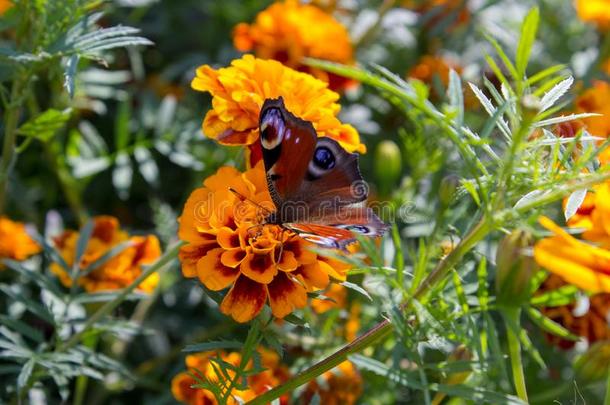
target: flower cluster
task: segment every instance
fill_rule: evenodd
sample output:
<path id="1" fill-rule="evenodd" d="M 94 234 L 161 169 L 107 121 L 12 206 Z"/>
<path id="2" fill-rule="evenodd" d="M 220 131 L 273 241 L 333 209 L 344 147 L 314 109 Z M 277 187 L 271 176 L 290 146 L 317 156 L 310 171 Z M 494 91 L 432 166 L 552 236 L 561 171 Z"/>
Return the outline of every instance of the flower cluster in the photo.
<path id="1" fill-rule="evenodd" d="M 127 232 L 121 230 L 117 219 L 109 216 L 99 216 L 94 218 L 94 227 L 90 238 L 78 265 L 83 275 L 78 276 L 78 284 L 89 292 L 121 289 L 131 284 L 142 272 L 142 266 L 154 263 L 162 255 L 159 241 L 154 235 L 144 236 L 129 236 Z M 75 259 L 80 232 L 68 230 L 55 239 L 55 244 L 67 266 L 73 266 Z M 73 284 L 70 274 L 60 264 L 54 263 L 51 267 L 51 271 L 56 274 L 64 285 L 69 287 Z M 139 285 L 138 289 L 145 292 L 151 292 L 158 285 L 159 277 L 156 273 L 148 277 Z M 118 245 L 129 241 L 129 246 L 98 266 L 94 264 Z"/>
<path id="2" fill-rule="evenodd" d="M 208 381 L 213 383 L 224 382 L 226 376 L 218 374 L 219 366 L 214 352 L 206 352 L 186 356 L 185 362 L 188 370 L 175 376 L 172 381 L 172 394 L 177 401 L 191 405 L 209 404 L 214 405 L 218 403 L 213 393 L 209 390 L 192 387 L 202 381 Z M 244 390 L 232 389 L 228 400 L 228 404 L 238 404 L 252 399 L 271 388 L 280 384 L 288 379 L 289 373 L 286 367 L 280 364 L 279 356 L 275 353 L 265 349 L 258 349 L 261 356 L 261 364 L 266 371 L 248 376 L 248 388 Z M 235 352 L 226 353 L 222 352 L 217 354 L 221 361 L 238 368 L 242 359 L 240 354 Z M 226 369 L 229 378 L 234 378 L 235 374 L 231 369 Z M 287 397 L 282 397 L 280 403 L 287 404 Z M 246 370 L 252 369 L 252 361 L 246 366 Z M 225 389 L 223 395 L 227 394 Z"/>
<path id="3" fill-rule="evenodd" d="M 276 60 L 291 68 L 310 73 L 314 76 L 328 83 L 332 89 L 340 90 L 349 82 L 342 77 L 330 74 L 324 71 L 303 65 L 302 60 L 306 56 L 346 64 L 353 64 L 353 50 L 347 29 L 330 15 L 313 5 L 309 4 L 302 4 L 296 0 L 287 0 L 274 3 L 259 13 L 252 24 L 240 23 L 235 27 L 233 35 L 234 44 L 237 49 L 244 52 L 253 51 L 257 57 Z"/>
<path id="4" fill-rule="evenodd" d="M 21 261 L 41 251 L 40 247 L 28 234 L 25 225 L 22 223 L 13 221 L 6 217 L 0 215 L 0 259 L 11 259 Z"/>
<path id="5" fill-rule="evenodd" d="M 320 398 L 320 403 L 327 405 L 350 405 L 355 404 L 358 399 L 362 394 L 363 390 L 363 379 L 351 361 L 345 361 L 333 369 L 323 374 L 320 379 L 322 381 L 313 380 L 307 385 L 303 396 L 305 400 L 304 403 L 309 403 L 312 397 L 317 394 Z"/>
<path id="6" fill-rule="evenodd" d="M 365 152 L 365 146 L 361 144 L 357 131 L 351 126 L 340 122 L 337 116 L 341 108 L 337 102 L 339 95 L 329 89 L 326 83 L 309 75 L 289 68 L 276 61 L 259 59 L 247 54 L 240 59 L 234 60 L 228 68 L 214 69 L 207 65 L 199 67 L 191 84 L 194 90 L 212 93 L 212 109 L 207 113 L 203 122 L 203 133 L 222 144 L 235 145 L 252 145 L 259 139 L 259 114 L 265 99 L 283 97 L 287 109 L 297 116 L 312 123 L 319 136 L 328 136 L 336 140 L 348 151 Z"/>
<path id="7" fill-rule="evenodd" d="M 598 26 L 600 29 L 605 30 L 610 27 L 610 0 L 576 0 L 575 3 L 576 10 L 579 17 L 582 21 L 590 22 Z"/>
<path id="8" fill-rule="evenodd" d="M 230 288 L 220 306 L 221 311 L 239 322 L 247 322 L 257 315 L 268 301 L 275 318 L 283 318 L 295 309 L 304 307 L 307 302 L 307 292 L 326 288 L 331 278 L 344 281 L 349 266 L 339 261 L 326 258 L 311 251 L 311 244 L 298 236 L 285 231 L 277 225 L 261 224 L 262 220 L 260 206 L 272 208 L 273 204 L 267 188 L 263 165 L 260 161 L 255 167 L 242 173 L 231 167 L 223 167 L 205 180 L 202 187 L 195 190 L 188 199 L 180 218 L 179 237 L 190 244 L 181 248 L 180 257 L 184 276 L 199 279 L 208 289 L 218 291 Z M 229 188 L 238 192 L 241 196 L 234 194 Z"/>
<path id="9" fill-rule="evenodd" d="M 582 313 L 576 312 L 576 303 L 571 303 L 564 305 L 541 308 L 544 315 L 563 326 L 572 333 L 585 339 L 590 344 L 599 341 L 610 340 L 610 328 L 607 321 L 610 311 L 610 294 L 606 293 L 601 293 L 582 298 L 588 300 L 588 308 L 586 312 Z M 556 275 L 551 274 L 544 282 L 539 289 L 539 294 L 555 290 L 568 284 Z M 574 341 L 565 339 L 551 334 L 546 334 L 549 341 L 564 349 L 569 349 L 576 345 Z"/>
<path id="10" fill-rule="evenodd" d="M 556 274 L 569 283 L 591 292 L 610 292 L 610 183 L 606 182 L 594 187 L 593 191 L 586 197 L 585 202 L 578 211 L 568 222 L 568 227 L 584 229 L 582 236 L 583 240 L 579 240 L 545 217 L 540 217 L 540 223 L 555 235 L 538 241 L 534 249 L 534 257 L 539 264 L 546 269 Z"/>

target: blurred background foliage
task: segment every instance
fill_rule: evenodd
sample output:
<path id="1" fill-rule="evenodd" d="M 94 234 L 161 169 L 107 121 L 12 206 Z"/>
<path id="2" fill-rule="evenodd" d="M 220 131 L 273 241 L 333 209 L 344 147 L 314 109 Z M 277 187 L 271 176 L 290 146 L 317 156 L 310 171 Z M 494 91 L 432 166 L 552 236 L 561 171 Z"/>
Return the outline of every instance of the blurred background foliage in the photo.
<path id="1" fill-rule="evenodd" d="M 192 91 L 189 84 L 198 65 L 226 66 L 238 56 L 230 35 L 236 23 L 249 22 L 272 2 L 255 0 L 200 0 L 32 1 L 16 0 L 25 14 L 9 8 L 0 19 L 0 90 L 4 100 L 10 99 L 16 81 L 26 110 L 20 118 L 18 156 L 10 181 L 6 212 L 10 217 L 34 224 L 45 236 L 57 235 L 62 227 L 79 228 L 87 215 L 114 215 L 133 233 L 156 232 L 165 248 L 176 240 L 176 219 L 188 194 L 221 165 L 244 166 L 244 151 L 220 146 L 201 135 L 201 120 L 210 107 L 210 96 Z M 411 320 L 387 305 L 388 295 L 406 293 L 391 283 L 397 270 L 385 266 L 397 251 L 388 239 L 383 248 L 367 247 L 377 269 L 364 263 L 349 281 L 364 287 L 349 289 L 349 301 L 360 309 L 333 309 L 322 314 L 308 308 L 298 318 L 267 331 L 267 345 L 283 343 L 295 370 L 346 341 L 342 325 L 352 321 L 351 328 L 364 331 L 378 322 L 382 311 L 396 323 L 397 339 L 352 359 L 365 378 L 361 403 L 437 403 L 433 393 L 413 382 L 426 377 L 408 362 L 413 361 L 436 383 L 460 371 L 477 370 L 474 382 L 491 391 L 512 392 L 505 359 L 506 327 L 499 314 L 479 308 L 492 280 L 483 258 L 490 257 L 497 241 L 482 244 L 465 262 L 465 278 L 454 277 L 440 287 L 445 302 L 431 313 L 428 306 L 417 307 L 421 327 L 409 328 Z M 532 5 L 540 8 L 540 26 L 528 69 L 531 74 L 559 64 L 556 84 L 570 74 L 575 77 L 575 88 L 561 107 L 570 112 L 573 97 L 599 79 L 608 79 L 603 65 L 608 55 L 610 39 L 577 18 L 572 3 L 558 0 L 521 1 L 501 0 L 471 0 L 444 8 L 435 1 L 331 1 L 318 1 L 350 29 L 358 63 L 370 69 L 377 64 L 403 78 L 409 75 L 423 82 L 412 82 L 419 96 L 446 112 L 450 65 L 465 82 L 474 82 L 492 97 L 482 78 L 499 88 L 499 79 L 486 62 L 486 55 L 497 55 L 486 35 L 492 35 L 508 55 L 515 55 L 520 26 Z M 401 108 L 399 99 L 384 96 L 367 86 L 356 86 L 343 93 L 341 119 L 356 126 L 369 151 L 360 160 L 365 178 L 373 184 L 373 197 L 398 205 L 409 202 L 409 212 L 395 223 L 402 237 L 403 256 L 415 272 L 420 256 L 437 259 L 450 251 L 478 208 L 469 199 L 447 207 L 441 193 L 452 195 L 457 184 L 454 176 L 465 177 L 463 160 L 438 127 L 416 109 Z M 217 310 L 217 304 L 199 284 L 183 278 L 176 264 L 162 274 L 161 286 L 149 299 L 137 296 L 114 311 L 118 320 L 132 319 L 121 328 L 115 323 L 114 333 L 86 343 L 106 356 L 95 365 L 106 372 L 102 378 L 67 385 L 82 403 L 171 403 L 170 378 L 184 369 L 182 349 L 189 344 L 218 339 L 245 341 L 249 327 L 232 323 Z M 539 325 L 529 319 L 521 329 L 526 377 L 531 403 L 570 402 L 602 403 L 603 385 L 574 381 L 574 354 L 551 344 Z M 49 286 L 27 282 L 27 271 L 2 272 L 0 277 L 10 291 L 1 298 L 2 313 L 19 318 L 29 304 L 20 297 L 34 297 Z M 464 90 L 465 120 L 473 130 L 483 131 L 488 119 L 470 89 Z M 496 354 L 479 362 L 503 359 L 496 364 L 471 364 L 469 351 L 484 340 Z M 68 323 L 102 304 L 76 299 L 74 314 L 61 319 Z M 82 39 L 84 33 L 122 26 L 139 30 L 125 31 Z M 59 402 L 61 387 L 29 392 L 47 397 L 50 403 Z M 440 221 L 451 225 L 423 243 Z M 3 383 L 2 396 L 14 398 L 14 387 Z M 482 397 L 490 403 L 511 402 L 510 397 Z M 448 391 L 476 401 L 475 391 Z M 15 368 L 2 364 L 0 371 L 14 377 Z M 454 356 L 453 369 L 443 369 L 449 356 Z M 464 309 L 466 316 L 451 314 L 456 306 Z M 94 48 L 110 38 L 107 49 Z M 2 113 L 8 116 L 5 102 Z"/>

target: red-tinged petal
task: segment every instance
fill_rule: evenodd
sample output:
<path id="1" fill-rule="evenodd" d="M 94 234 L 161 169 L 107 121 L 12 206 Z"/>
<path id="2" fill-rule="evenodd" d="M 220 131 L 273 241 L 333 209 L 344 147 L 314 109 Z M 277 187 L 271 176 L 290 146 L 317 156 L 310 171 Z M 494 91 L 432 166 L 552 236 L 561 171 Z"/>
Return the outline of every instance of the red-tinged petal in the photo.
<path id="1" fill-rule="evenodd" d="M 221 261 L 221 254 L 225 251 L 221 248 L 217 248 L 212 250 L 197 263 L 197 274 L 202 283 L 211 290 L 216 291 L 221 290 L 229 286 L 236 279 L 239 274 L 239 270 L 223 265 Z"/>
<path id="2" fill-rule="evenodd" d="M 304 265 L 299 267 L 293 274 L 302 281 L 309 291 L 313 291 L 323 289 L 328 285 L 329 281 L 329 276 L 326 272 L 321 269 L 319 264 L 316 261 L 316 263 Z"/>
<path id="3" fill-rule="evenodd" d="M 221 263 L 226 266 L 234 268 L 241 264 L 247 255 L 246 251 L 240 248 L 228 250 L 222 253 L 221 258 Z"/>
<path id="4" fill-rule="evenodd" d="M 302 239 L 298 237 L 290 240 L 284 243 L 284 249 L 290 251 L 294 254 L 296 260 L 301 264 L 309 264 L 314 263 L 317 259 L 317 254 L 310 249 L 311 245 Z"/>
<path id="5" fill-rule="evenodd" d="M 259 254 L 250 252 L 241 264 L 240 268 L 242 273 L 249 278 L 257 282 L 265 284 L 270 283 L 278 272 L 277 268 L 272 257 L 272 252 L 265 254 Z"/>
<path id="6" fill-rule="evenodd" d="M 241 247 L 239 232 L 227 227 L 224 227 L 218 230 L 217 237 L 217 241 L 219 245 L 223 248 L 227 250 Z"/>
<path id="7" fill-rule="evenodd" d="M 281 251 L 281 255 L 277 264 L 278 268 L 283 271 L 289 271 L 287 272 L 293 271 L 297 268 L 299 264 L 295 257 L 294 253 L 285 249 Z M 279 252 L 281 249 L 277 248 L 278 253 L 276 254 L 280 254 Z"/>
<path id="8" fill-rule="evenodd" d="M 235 321 L 243 323 L 251 320 L 262 310 L 267 298 L 267 292 L 264 285 L 251 280 L 243 276 L 238 277 L 233 286 L 223 300 L 220 306 L 221 312 L 232 317 Z"/>
<path id="9" fill-rule="evenodd" d="M 180 248 L 179 256 L 182 266 L 182 272 L 185 277 L 192 278 L 197 277 L 197 262 L 207 254 L 211 250 L 218 247 L 215 241 L 201 245 L 187 245 Z"/>
<path id="10" fill-rule="evenodd" d="M 298 308 L 303 308 L 307 303 L 307 296 L 305 288 L 298 283 L 293 281 L 284 272 L 280 272 L 267 287 L 268 288 L 270 305 L 274 316 L 278 318 L 282 318 L 289 314 Z"/>

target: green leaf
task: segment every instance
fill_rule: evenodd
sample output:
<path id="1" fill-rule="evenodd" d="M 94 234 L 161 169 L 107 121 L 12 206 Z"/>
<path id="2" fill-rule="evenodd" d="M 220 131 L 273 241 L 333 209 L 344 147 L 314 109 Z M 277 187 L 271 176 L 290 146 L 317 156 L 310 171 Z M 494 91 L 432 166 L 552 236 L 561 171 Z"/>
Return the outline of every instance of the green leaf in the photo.
<path id="1" fill-rule="evenodd" d="M 532 307 L 527 307 L 527 313 L 531 320 L 538 326 L 543 330 L 554 335 L 568 340 L 577 341 L 579 340 L 579 337 L 573 334 L 567 329 L 561 325 L 556 322 L 545 316 L 539 311 Z"/>
<path id="2" fill-rule="evenodd" d="M 81 260 L 86 250 L 94 230 L 95 224 L 94 220 L 89 220 L 83 227 L 80 231 L 80 233 L 77 241 L 75 258 L 74 259 L 74 263 L 72 267 L 71 276 L 72 282 L 76 285 L 79 277 L 80 267 Z"/>
<path id="3" fill-rule="evenodd" d="M 2 324 L 17 332 L 23 336 L 27 337 L 34 341 L 34 342 L 41 343 L 45 340 L 42 334 L 39 330 L 33 328 L 27 324 L 17 319 L 14 319 L 4 315 L 0 315 L 0 324 Z"/>
<path id="4" fill-rule="evenodd" d="M 339 283 L 342 285 L 347 288 L 357 292 L 367 298 L 371 301 L 373 301 L 372 297 L 369 295 L 367 291 L 358 285 L 347 281 L 346 281 Z"/>
<path id="5" fill-rule="evenodd" d="M 63 129 L 69 119 L 70 119 L 72 110 L 70 109 L 66 109 L 62 111 L 54 109 L 49 109 L 36 117 L 26 122 L 18 129 L 18 133 L 23 136 L 37 139 L 43 142 L 46 142 L 53 138 L 59 130 Z"/>
<path id="6" fill-rule="evenodd" d="M 448 97 L 450 105 L 457 113 L 455 122 L 456 126 L 461 127 L 463 123 L 464 115 L 464 105 L 463 92 L 461 80 L 458 74 L 451 68 L 449 74 Z"/>
<path id="7" fill-rule="evenodd" d="M 462 178 L 461 183 L 464 188 L 471 196 L 477 205 L 477 206 L 481 206 L 481 201 L 477 192 L 476 187 L 472 182 L 464 179 L 463 180 Z"/>
<path id="8" fill-rule="evenodd" d="M 565 285 L 554 290 L 548 291 L 542 294 L 532 297 L 530 301 L 530 305 L 549 307 L 553 307 L 566 305 L 574 302 L 579 291 L 577 287 L 573 285 Z"/>
<path id="9" fill-rule="evenodd" d="M 521 34 L 517 48 L 515 62 L 518 76 L 518 80 L 523 80 L 525 77 L 526 70 L 533 45 L 535 40 L 539 22 L 539 9 L 535 7 L 530 10 L 525 19 L 521 28 Z"/>
<path id="10" fill-rule="evenodd" d="M 96 260 L 91 263 L 84 269 L 80 273 L 80 277 L 83 277 L 87 275 L 92 271 L 107 263 L 108 261 L 117 256 L 123 252 L 130 247 L 134 246 L 134 242 L 129 240 L 117 245 L 110 249 L 103 255 Z"/>
<path id="11" fill-rule="evenodd" d="M 26 362 L 20 372 L 17 379 L 17 386 L 20 391 L 27 387 L 29 381 L 33 371 L 34 367 L 36 364 L 36 359 L 32 358 Z"/>

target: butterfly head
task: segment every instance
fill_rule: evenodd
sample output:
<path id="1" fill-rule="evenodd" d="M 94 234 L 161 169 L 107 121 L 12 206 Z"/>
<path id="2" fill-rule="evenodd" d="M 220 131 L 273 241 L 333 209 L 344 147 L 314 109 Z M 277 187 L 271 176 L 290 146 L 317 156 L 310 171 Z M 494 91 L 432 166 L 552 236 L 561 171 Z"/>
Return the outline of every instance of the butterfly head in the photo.
<path id="1" fill-rule="evenodd" d="M 291 131 L 287 128 L 285 118 L 283 115 L 283 111 L 285 111 L 284 102 L 281 97 L 273 100 L 267 100 L 261 111 L 259 127 L 260 131 L 260 139 L 263 147 L 268 150 L 272 150 L 279 146 L 284 139 L 284 137 Z"/>

